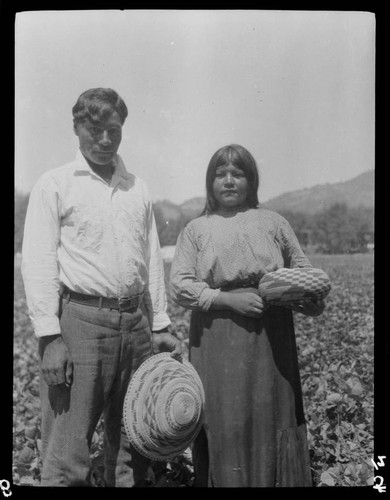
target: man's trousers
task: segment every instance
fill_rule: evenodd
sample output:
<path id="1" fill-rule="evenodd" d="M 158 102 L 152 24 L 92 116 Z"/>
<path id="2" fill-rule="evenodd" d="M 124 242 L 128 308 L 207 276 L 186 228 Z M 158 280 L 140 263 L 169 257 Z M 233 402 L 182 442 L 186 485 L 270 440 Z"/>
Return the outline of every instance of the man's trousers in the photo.
<path id="1" fill-rule="evenodd" d="M 142 305 L 134 312 L 122 312 L 112 309 L 103 309 L 74 303 L 61 299 L 60 317 L 61 332 L 74 364 L 73 381 L 71 387 L 59 386 L 48 386 L 41 375 L 40 391 L 42 410 L 42 425 L 41 429 L 43 460 L 43 467 L 41 481 L 41 486 L 91 486 L 91 468 L 90 450 L 92 438 L 99 419 L 103 414 L 104 434 L 104 462 L 106 487 L 131 487 L 142 484 L 148 467 L 148 460 L 142 456 L 129 444 L 122 421 L 123 402 L 129 382 L 133 373 L 152 353 L 150 328 L 145 309 Z"/>

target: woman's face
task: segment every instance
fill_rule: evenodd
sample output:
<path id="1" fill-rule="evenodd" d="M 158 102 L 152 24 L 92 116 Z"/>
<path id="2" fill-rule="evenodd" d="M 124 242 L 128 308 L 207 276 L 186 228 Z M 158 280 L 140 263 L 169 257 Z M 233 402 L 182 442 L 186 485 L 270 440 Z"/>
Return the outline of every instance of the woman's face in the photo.
<path id="1" fill-rule="evenodd" d="M 248 186 L 248 181 L 245 172 L 231 164 L 230 164 L 217 167 L 213 184 L 213 194 L 220 208 L 225 209 L 231 209 L 248 205 L 247 204 Z"/>

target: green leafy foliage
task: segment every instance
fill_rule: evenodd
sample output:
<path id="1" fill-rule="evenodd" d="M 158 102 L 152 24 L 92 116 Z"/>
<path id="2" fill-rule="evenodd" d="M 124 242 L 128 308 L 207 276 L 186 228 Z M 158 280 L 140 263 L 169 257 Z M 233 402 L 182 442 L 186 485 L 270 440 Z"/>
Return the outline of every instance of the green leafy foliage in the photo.
<path id="1" fill-rule="evenodd" d="M 332 283 L 332 290 L 327 300 L 327 306 L 322 316 L 314 318 L 296 314 L 295 320 L 302 386 L 314 478 L 316 484 L 320 486 L 366 486 L 373 481 L 373 468 L 370 459 L 373 454 L 373 420 L 374 402 L 373 398 L 374 342 L 373 305 L 374 285 L 373 256 L 356 254 L 351 256 L 313 256 L 311 260 L 313 265 L 327 271 Z"/>
<path id="2" fill-rule="evenodd" d="M 371 460 L 373 456 L 373 377 L 374 361 L 373 356 L 374 334 L 373 313 L 374 275 L 372 254 L 355 255 L 315 255 L 311 257 L 311 264 L 322 269 L 330 276 L 332 287 L 324 314 L 314 318 L 295 314 L 296 333 L 308 437 L 314 486 L 369 486 L 373 484 L 374 470 Z M 19 269 L 15 269 L 14 316 L 14 420 L 13 483 L 20 485 L 39 485 L 41 461 L 40 415 L 37 343 L 27 313 L 23 287 Z M 174 487 L 187 487 L 192 485 L 193 473 L 190 449 L 170 463 L 152 463 L 145 486 Z M 182 342 L 184 356 L 188 357 L 188 336 L 190 311 L 175 305 L 169 297 L 168 309 L 172 322 L 171 330 Z M 91 452 L 96 487 L 103 486 L 102 439 L 104 423 L 101 419 L 93 436 Z M 166 281 L 168 286 L 170 265 L 166 264 Z"/>
<path id="3" fill-rule="evenodd" d="M 361 207 L 350 209 L 347 208 L 346 204 L 339 203 L 333 205 L 326 210 L 314 215 L 309 221 L 313 227 L 312 238 L 315 244 L 319 246 L 325 254 L 336 254 L 361 251 L 365 249 L 368 242 L 373 242 L 373 210 Z"/>

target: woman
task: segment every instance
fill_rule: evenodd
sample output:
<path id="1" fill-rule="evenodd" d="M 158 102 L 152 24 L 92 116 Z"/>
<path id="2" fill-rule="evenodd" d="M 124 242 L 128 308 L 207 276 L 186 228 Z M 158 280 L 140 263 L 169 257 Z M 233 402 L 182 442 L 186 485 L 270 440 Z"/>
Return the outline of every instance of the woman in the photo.
<path id="1" fill-rule="evenodd" d="M 287 221 L 277 213 L 258 207 L 259 178 L 254 157 L 240 145 L 229 145 L 218 150 L 211 159 L 206 174 L 206 206 L 202 215 L 188 223 L 179 236 L 171 271 L 172 298 L 180 305 L 192 310 L 190 329 L 190 360 L 198 372 L 205 387 L 205 423 L 193 446 L 195 486 L 242 487 L 312 486 L 292 311 L 284 307 L 267 306 L 258 294 L 258 282 L 264 274 L 280 268 L 311 267 Z M 294 309 L 312 316 L 321 314 L 325 303 L 305 301 Z"/>

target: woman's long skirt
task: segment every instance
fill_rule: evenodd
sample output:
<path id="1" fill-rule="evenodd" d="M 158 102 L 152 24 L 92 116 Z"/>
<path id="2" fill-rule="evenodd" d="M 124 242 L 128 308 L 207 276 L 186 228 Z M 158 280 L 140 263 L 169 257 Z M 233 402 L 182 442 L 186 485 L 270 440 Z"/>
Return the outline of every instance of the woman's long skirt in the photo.
<path id="1" fill-rule="evenodd" d="M 207 312 L 193 311 L 190 330 L 190 360 L 199 374 L 205 388 L 205 418 L 204 425 L 193 446 L 193 456 L 196 486 L 231 487 L 291 487 L 312 486 L 310 465 L 292 313 L 286 308 L 273 306 L 259 319 L 248 318 L 229 311 L 211 311 Z"/>

